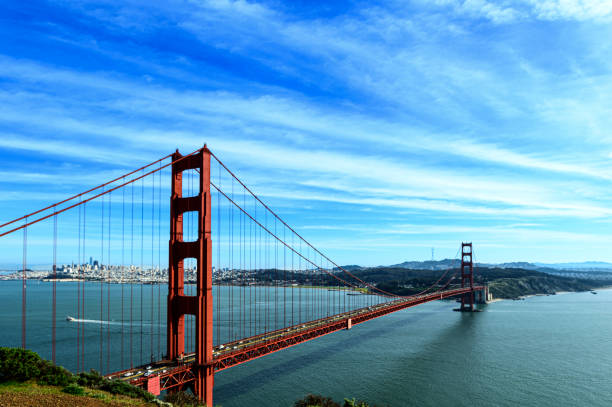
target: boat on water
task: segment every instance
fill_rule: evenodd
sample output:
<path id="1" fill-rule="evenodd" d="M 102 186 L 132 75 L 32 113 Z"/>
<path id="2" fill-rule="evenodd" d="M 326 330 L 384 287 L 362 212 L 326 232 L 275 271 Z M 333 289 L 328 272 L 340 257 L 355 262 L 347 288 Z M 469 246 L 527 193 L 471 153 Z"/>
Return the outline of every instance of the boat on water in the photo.
<path id="1" fill-rule="evenodd" d="M 68 316 L 66 318 L 67 321 L 72 321 L 70 322 L 75 321 L 77 320 L 73 317 L 69 316 Z"/>

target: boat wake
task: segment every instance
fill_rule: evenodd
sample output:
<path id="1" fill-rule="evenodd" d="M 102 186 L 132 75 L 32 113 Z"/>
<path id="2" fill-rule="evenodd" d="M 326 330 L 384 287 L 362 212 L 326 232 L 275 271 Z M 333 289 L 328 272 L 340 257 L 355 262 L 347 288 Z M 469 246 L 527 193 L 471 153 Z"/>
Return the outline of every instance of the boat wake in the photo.
<path id="1" fill-rule="evenodd" d="M 118 321 L 95 320 L 93 319 L 82 319 L 66 316 L 66 321 L 71 322 L 84 323 L 91 324 L 104 325 L 123 326 L 121 325 L 127 326 L 131 325 L 129 321 L 124 322 Z M 132 325 L 136 326 L 136 325 L 140 326 L 140 321 L 132 321 Z M 153 325 L 158 325 L 147 322 L 142 324 L 148 326 Z"/>
<path id="2" fill-rule="evenodd" d="M 98 320 L 86 319 L 80 319 L 71 317 L 67 317 L 66 320 L 69 322 L 89 323 L 93 324 L 112 325 L 122 325 L 125 323 L 113 321 Z"/>

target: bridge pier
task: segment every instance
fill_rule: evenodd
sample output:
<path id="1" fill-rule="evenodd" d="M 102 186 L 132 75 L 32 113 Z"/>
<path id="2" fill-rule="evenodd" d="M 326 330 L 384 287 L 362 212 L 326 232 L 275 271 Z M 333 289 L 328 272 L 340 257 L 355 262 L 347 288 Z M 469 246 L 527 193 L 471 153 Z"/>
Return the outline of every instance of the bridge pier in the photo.
<path id="1" fill-rule="evenodd" d="M 489 290 L 487 285 L 485 285 L 483 289 L 476 292 L 477 293 L 476 298 L 476 303 L 479 304 L 487 304 L 490 300 L 490 295 Z"/>
<path id="2" fill-rule="evenodd" d="M 169 249 L 169 264 L 167 350 L 168 360 L 180 360 L 184 355 L 185 351 L 184 344 L 185 340 L 184 317 L 187 313 L 195 316 L 195 359 L 192 370 L 195 377 L 195 394 L 209 407 L 213 407 L 213 384 L 214 380 L 213 351 L 213 316 L 212 271 L 211 208 L 210 179 L 210 152 L 205 145 L 198 153 L 183 157 L 178 151 L 173 154 L 170 236 Z M 197 269 L 196 296 L 187 296 L 184 292 L 184 262 L 185 258 L 196 258 Z M 199 194 L 191 197 L 183 197 L 182 184 L 182 172 L 191 168 L 200 172 Z M 198 237 L 196 241 L 184 242 L 183 237 L 183 216 L 184 212 L 198 212 Z"/>

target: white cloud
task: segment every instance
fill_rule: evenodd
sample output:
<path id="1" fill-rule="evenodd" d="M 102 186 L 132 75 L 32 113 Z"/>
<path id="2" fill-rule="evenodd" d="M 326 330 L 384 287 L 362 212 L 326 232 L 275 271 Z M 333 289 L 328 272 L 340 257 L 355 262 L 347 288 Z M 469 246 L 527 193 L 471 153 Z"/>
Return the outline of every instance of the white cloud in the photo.
<path id="1" fill-rule="evenodd" d="M 593 20 L 609 20 L 612 16 L 612 3 L 608 0 L 524 0 L 532 9 L 533 15 L 542 20 L 576 20 L 580 21 Z"/>
<path id="2" fill-rule="evenodd" d="M 505 0 L 499 1 L 477 0 L 437 0 L 433 3 L 439 6 L 451 7 L 455 14 L 475 18 L 485 18 L 494 23 L 507 23 L 522 20 L 534 19 L 543 20 L 568 20 L 585 21 L 589 20 L 600 21 L 608 21 L 612 15 L 612 3 L 608 0 Z"/>
<path id="3" fill-rule="evenodd" d="M 563 242 L 588 237 L 575 232 L 611 218 L 608 184 L 612 177 L 609 163 L 612 93 L 608 45 L 601 40 L 606 27 L 596 24 L 564 24 L 568 21 L 606 21 L 610 16 L 610 2 L 504 0 L 495 2 L 482 0 L 422 2 L 415 8 L 385 4 L 331 17 L 284 14 L 290 10 L 258 2 L 221 0 L 147 5 L 131 2 L 92 7 L 90 2 L 75 3 L 75 10 L 125 36 L 141 36 L 168 25 L 235 61 L 237 72 L 211 70 L 209 63 L 174 48 L 147 48 L 147 58 L 132 54 L 109 36 L 89 47 L 85 34 L 81 48 L 111 60 L 107 71 L 84 71 L 0 56 L 0 122 L 0 149 L 84 160 L 128 168 L 139 161 L 151 161 L 179 146 L 183 152 L 200 147 L 205 141 L 258 191 L 292 214 L 307 205 L 310 213 L 332 205 L 348 217 L 352 209 L 373 219 L 393 212 L 399 222 L 415 216 L 497 220 L 538 224 L 543 232 L 510 231 L 514 227 L 466 230 L 487 237 L 489 247 L 494 246 L 495 235 L 529 240 L 533 248 L 558 226 Z M 536 20 L 558 21 L 549 25 L 569 30 L 568 38 L 556 38 L 552 29 L 545 51 L 537 48 L 532 32 L 523 32 L 526 26 L 542 28 Z M 34 185 L 50 178 L 2 170 L 1 174 Z M 351 247 L 353 239 L 329 243 Z M 76 46 L 72 34 L 61 46 Z M 44 198 L 44 192 L 31 192 L 33 199 Z M 379 248 L 390 242 L 383 239 L 372 246 Z M 6 194 L 2 199 L 15 199 L 19 194 Z M 70 181 L 88 183 L 87 176 Z M 356 233 L 360 226 L 351 220 Z"/>

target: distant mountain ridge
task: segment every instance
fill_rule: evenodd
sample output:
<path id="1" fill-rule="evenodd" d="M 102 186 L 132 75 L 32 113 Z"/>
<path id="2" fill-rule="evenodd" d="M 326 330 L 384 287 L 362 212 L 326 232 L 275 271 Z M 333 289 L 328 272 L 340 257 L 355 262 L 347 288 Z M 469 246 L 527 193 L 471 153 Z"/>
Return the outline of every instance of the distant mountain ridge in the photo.
<path id="1" fill-rule="evenodd" d="M 597 261 L 586 261 L 584 262 L 550 263 L 513 262 L 501 263 L 476 263 L 476 266 L 481 267 L 498 268 L 505 269 L 512 268 L 528 270 L 543 271 L 543 272 L 556 270 L 589 272 L 587 271 L 612 272 L 612 263 Z M 413 270 L 444 270 L 458 265 L 459 259 L 445 259 L 441 260 L 409 261 L 387 266 L 379 266 L 377 267 L 403 268 Z M 376 267 L 366 267 L 355 265 L 348 265 L 342 267 L 349 271 Z"/>
<path id="2" fill-rule="evenodd" d="M 595 270 L 608 270 L 612 271 L 612 263 L 596 261 L 587 261 L 583 262 L 554 263 L 550 264 L 544 263 L 536 263 L 534 264 L 541 267 L 552 268 L 562 270 L 578 270 L 582 271 Z"/>

